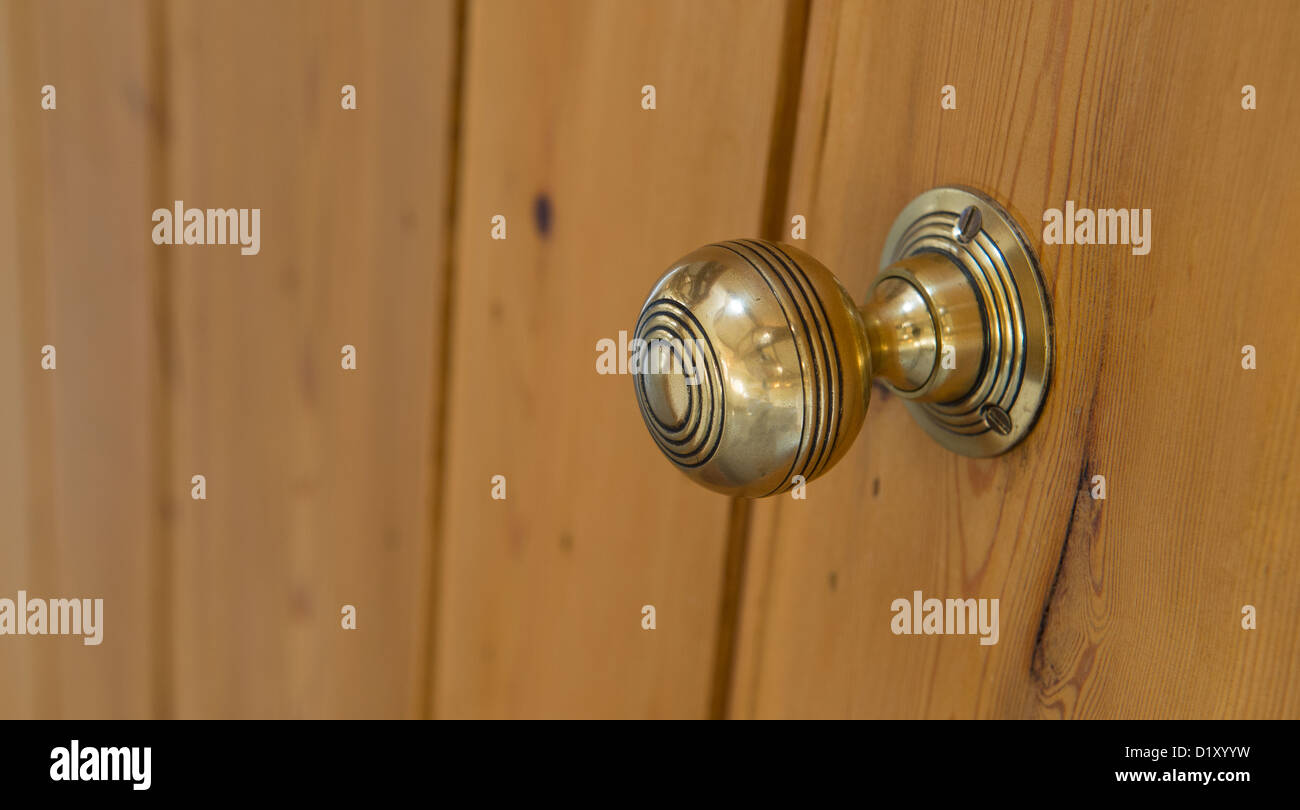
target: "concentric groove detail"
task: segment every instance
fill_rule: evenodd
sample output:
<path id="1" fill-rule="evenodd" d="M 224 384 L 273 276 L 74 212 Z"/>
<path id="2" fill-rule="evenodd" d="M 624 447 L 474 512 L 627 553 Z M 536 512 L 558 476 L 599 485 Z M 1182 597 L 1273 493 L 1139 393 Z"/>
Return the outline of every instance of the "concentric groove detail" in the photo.
<path id="1" fill-rule="evenodd" d="M 917 219 L 903 233 L 892 251 L 892 261 L 925 252 L 941 253 L 958 264 L 974 283 L 983 310 L 988 359 L 977 382 L 968 395 L 956 401 L 944 403 L 915 402 L 911 404 L 923 409 L 934 422 L 953 433 L 975 436 L 990 431 L 980 410 L 993 404 L 1010 413 L 1020 391 L 1027 355 L 1027 329 L 1019 291 L 1007 257 L 984 229 L 966 244 L 951 238 L 960 213 L 956 211 L 932 211 Z"/>
<path id="2" fill-rule="evenodd" d="M 804 269 L 792 257 L 775 245 L 754 240 L 737 240 L 715 245 L 744 259 L 765 282 L 781 308 L 793 339 L 793 344 L 799 361 L 804 395 L 801 433 L 798 448 L 786 474 L 767 495 L 775 494 L 789 488 L 796 474 L 810 481 L 823 471 L 832 456 L 843 413 L 843 371 L 840 365 L 838 350 L 824 304 Z"/>
<path id="3" fill-rule="evenodd" d="M 959 399 L 935 403 L 922 396 L 904 397 L 904 403 L 920 426 L 944 447 L 970 457 L 992 457 L 1012 449 L 1029 434 L 1042 412 L 1052 381 L 1055 340 L 1051 301 L 1032 242 L 1010 210 L 991 196 L 975 188 L 954 185 L 931 188 L 909 202 L 894 221 L 881 256 L 881 274 L 908 274 L 906 266 L 891 270 L 894 265 L 919 254 L 939 254 L 956 266 L 971 286 L 980 314 L 984 348 L 969 391 Z M 963 213 L 972 209 L 979 213 L 963 231 L 957 231 Z M 930 301 L 924 289 L 920 290 L 932 308 L 943 303 Z"/>
<path id="4" fill-rule="evenodd" d="M 658 298 L 645 306 L 634 331 L 634 338 L 645 344 L 661 340 L 683 364 L 689 362 L 696 384 L 687 384 L 687 411 L 674 423 L 665 422 L 650 405 L 645 386 L 650 373 L 643 369 L 633 377 L 638 404 L 647 428 L 665 455 L 677 465 L 690 469 L 706 464 L 717 450 L 725 427 L 725 390 L 722 383 L 720 364 L 712 342 L 694 315 L 680 302 L 667 298 Z M 652 353 L 646 349 L 638 360 L 643 363 L 649 363 Z M 689 353 L 689 360 L 682 358 L 681 353 Z"/>
<path id="5" fill-rule="evenodd" d="M 782 259 L 781 264 L 799 281 L 805 303 L 811 308 L 815 302 L 814 318 L 817 326 L 814 332 L 820 353 L 816 355 L 826 369 L 826 373 L 817 375 L 820 379 L 818 390 L 819 423 L 823 428 L 816 433 L 808 458 L 810 466 L 806 465 L 800 473 L 808 481 L 820 475 L 833 455 L 843 413 L 843 373 L 838 346 L 826 310 L 825 302 L 821 299 L 803 267 L 797 261 L 778 246 L 770 243 L 753 243 L 767 252 Z"/>

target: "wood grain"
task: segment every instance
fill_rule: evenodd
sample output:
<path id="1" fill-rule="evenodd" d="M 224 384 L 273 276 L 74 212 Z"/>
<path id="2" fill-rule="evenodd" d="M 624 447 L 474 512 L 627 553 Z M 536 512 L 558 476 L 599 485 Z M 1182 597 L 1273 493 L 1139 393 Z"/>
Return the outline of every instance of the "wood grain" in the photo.
<path id="1" fill-rule="evenodd" d="M 159 537 L 152 476 L 155 459 L 152 428 L 157 387 L 157 341 L 152 329 L 153 279 L 147 232 L 152 153 L 158 142 L 147 104 L 151 68 L 146 5 L 139 2 L 86 2 L 73 4 L 13 2 L 0 12 L 0 245 L 0 368 L 5 390 L 0 405 L 0 596 L 13 600 L 20 588 L 34 598 L 103 598 L 103 643 L 87 647 L 80 636 L 4 637 L 0 642 L 0 717 L 143 717 L 153 715 L 158 645 L 150 627 L 160 605 L 153 568 Z M 55 85 L 57 109 L 41 110 L 42 85 Z M 57 369 L 41 369 L 42 345 L 55 346 Z"/>
<path id="2" fill-rule="evenodd" d="M 471 2 L 466 20 L 447 2 L 14 2 L 0 8 L 0 591 L 105 598 L 104 645 L 67 638 L 0 638 L 0 717 L 701 717 L 727 706 L 734 717 L 1300 717 L 1300 369 L 1290 237 L 1300 226 L 1297 14 L 1288 3 L 1187 4 L 1174 11 L 1132 3 L 830 2 L 797 2 Z M 897 399 L 876 390 L 863 434 L 837 470 L 810 485 L 806 502 L 780 499 L 742 508 L 689 484 L 645 436 L 627 377 L 596 374 L 596 341 L 631 329 L 646 291 L 671 260 L 704 242 L 756 234 L 781 239 L 793 213 L 808 216 L 808 248 L 861 295 L 898 209 L 924 188 L 961 182 L 990 190 L 1017 212 L 1040 253 L 1055 307 L 1058 365 L 1042 422 L 1022 447 L 996 460 L 959 459 L 926 438 Z M 1001 599 L 1000 642 L 890 634 L 890 601 L 915 591 Z M 1083 207 L 1151 207 L 1155 232 L 1149 256 L 1118 246 L 1043 246 L 1040 214 L 1069 200 Z M 180 198 L 193 207 L 261 207 L 262 248 L 152 246 L 149 213 Z M 342 84 L 358 86 L 359 110 L 338 108 Z M 339 368 L 341 345 L 358 347 L 358 371 Z M 357 606 L 358 631 L 340 630 L 341 605 Z M 44 83 L 58 86 L 58 110 L 39 109 Z M 40 370 L 43 344 L 57 345 L 58 371 Z M 490 239 L 492 215 L 508 216 L 508 240 Z M 208 500 L 189 498 L 195 473 L 207 475 Z M 1240 629 L 1244 604 L 1258 607 L 1259 629 Z M 1258 110 L 1240 109 L 1245 83 L 1258 87 Z M 1258 348 L 1258 370 L 1240 368 L 1242 345 Z M 940 109 L 942 85 L 956 85 L 958 109 Z M 643 604 L 657 606 L 657 630 L 641 630 Z M 1086 492 L 1095 474 L 1107 476 L 1106 501 Z M 507 476 L 507 500 L 489 497 L 494 474 Z M 657 110 L 641 109 L 642 85 L 656 85 Z"/>
<path id="3" fill-rule="evenodd" d="M 166 247 L 175 323 L 171 357 L 170 509 L 175 519 L 172 638 L 175 659 L 175 713 L 181 716 L 395 717 L 418 713 L 426 683 L 424 644 L 434 468 L 433 430 L 441 400 L 434 360 L 443 312 L 454 47 L 453 4 L 415 2 L 168 3 L 169 149 L 164 205 L 178 198 L 196 207 L 261 207 L 261 253 L 242 257 L 236 247 Z M 207 475 L 207 501 L 190 500 L 192 474 Z M 357 371 L 342 371 L 339 352 L 346 343 L 357 348 Z M 340 610 L 347 603 L 357 608 L 357 631 L 340 629 Z M 357 86 L 358 110 L 340 109 L 340 87 Z"/>
<path id="4" fill-rule="evenodd" d="M 628 376 L 596 374 L 596 342 L 632 328 L 647 291 L 672 260 L 703 243 L 759 229 L 787 5 L 776 2 L 473 3 L 468 22 L 463 157 L 458 202 L 455 316 L 433 710 L 440 717 L 699 717 L 708 712 L 729 502 L 693 486 L 662 459 L 640 421 Z M 491 217 L 507 216 L 507 240 L 491 240 Z M 492 475 L 506 475 L 507 499 L 490 498 Z M 641 607 L 657 608 L 657 630 L 641 629 Z M 655 85 L 657 109 L 641 109 L 643 85 Z"/>
<path id="5" fill-rule="evenodd" d="M 793 169 L 790 212 L 808 215 L 808 247 L 859 294 L 867 288 L 893 217 L 909 199 L 934 184 L 966 183 L 997 194 L 1027 226 L 1041 257 L 1055 309 L 1058 364 L 1043 418 L 1023 446 L 996 460 L 971 460 L 951 455 L 923 435 L 897 399 L 876 392 L 863 434 L 837 470 L 810 486 L 807 501 L 765 501 L 755 509 L 732 707 L 738 717 L 1300 717 L 1300 634 L 1300 455 L 1300 349 L 1293 323 L 1300 296 L 1290 265 L 1290 238 L 1300 223 L 1300 158 L 1290 143 L 1300 118 L 1292 91 L 1300 76 L 1291 48 L 1300 36 L 1300 17 L 1289 4 L 1183 5 L 1177 13 L 1136 3 L 814 3 Z M 894 636 L 889 629 L 891 601 L 917 589 L 936 597 L 1000 597 L 1001 639 L 984 648 L 971 636 Z M 1042 246 L 1042 211 L 1070 200 L 1090 208 L 1152 208 L 1152 252 L 1136 257 L 1124 246 Z M 1108 498 L 1095 502 L 1085 489 L 1094 474 L 1106 475 Z M 1259 608 L 1259 629 L 1245 632 L 1239 624 L 1245 603 Z M 1258 347 L 1259 370 L 1240 367 L 1242 344 Z M 1241 87 L 1258 87 L 1259 109 L 1242 110 Z M 957 110 L 940 109 L 940 87 L 957 87 Z"/>

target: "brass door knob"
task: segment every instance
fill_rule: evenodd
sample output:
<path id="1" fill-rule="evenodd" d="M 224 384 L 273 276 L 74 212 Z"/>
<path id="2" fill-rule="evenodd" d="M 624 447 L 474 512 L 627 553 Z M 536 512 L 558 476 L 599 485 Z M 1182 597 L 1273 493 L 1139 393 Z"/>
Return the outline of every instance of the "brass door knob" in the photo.
<path id="1" fill-rule="evenodd" d="M 754 497 L 774 495 L 826 472 L 847 452 L 864 421 L 873 377 L 903 398 L 923 429 L 949 449 L 970 456 L 992 456 L 1009 450 L 1029 432 L 1042 406 L 1051 374 L 1052 330 L 1048 299 L 1033 250 L 1012 217 L 989 197 L 967 188 L 941 187 L 925 192 L 902 211 L 888 237 L 879 272 L 861 308 L 823 264 L 792 245 L 745 239 L 708 245 L 681 257 L 656 284 L 643 307 L 633 335 L 631 366 L 637 399 L 645 424 L 667 458 L 700 484 L 723 493 Z"/>

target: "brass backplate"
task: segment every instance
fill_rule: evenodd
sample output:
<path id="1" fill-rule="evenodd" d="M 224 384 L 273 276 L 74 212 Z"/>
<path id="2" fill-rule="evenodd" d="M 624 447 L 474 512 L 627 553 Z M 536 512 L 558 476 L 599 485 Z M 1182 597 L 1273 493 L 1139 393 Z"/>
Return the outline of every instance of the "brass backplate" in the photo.
<path id="1" fill-rule="evenodd" d="M 905 403 L 920 426 L 947 449 L 971 457 L 996 456 L 1012 448 L 1031 431 L 1046 399 L 1052 369 L 1054 336 L 1050 305 L 1037 259 L 1026 236 L 1009 213 L 989 196 L 971 188 L 947 185 L 924 192 L 905 207 L 890 230 L 880 264 L 882 272 L 901 259 L 925 252 L 944 254 L 966 274 L 976 290 L 983 316 L 985 348 L 982 367 L 973 388 L 960 399 L 939 403 L 905 399 Z"/>

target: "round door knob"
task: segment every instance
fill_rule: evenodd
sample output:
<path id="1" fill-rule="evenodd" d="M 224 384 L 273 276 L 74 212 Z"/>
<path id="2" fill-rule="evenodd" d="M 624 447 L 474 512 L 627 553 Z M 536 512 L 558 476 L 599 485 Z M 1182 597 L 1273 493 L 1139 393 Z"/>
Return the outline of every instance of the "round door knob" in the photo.
<path id="1" fill-rule="evenodd" d="M 718 492 L 749 497 L 774 495 L 825 473 L 847 452 L 865 419 L 873 377 L 904 399 L 925 430 L 953 451 L 979 457 L 1005 452 L 1027 434 L 1041 408 L 1050 374 L 1052 321 L 1035 255 L 1010 215 L 984 194 L 960 187 L 941 187 L 922 194 L 904 209 L 889 236 L 879 273 L 861 308 L 825 266 L 796 247 L 759 240 L 738 240 L 703 246 L 676 261 L 650 292 L 633 332 L 630 368 L 643 420 L 665 457 L 697 482 Z"/>

